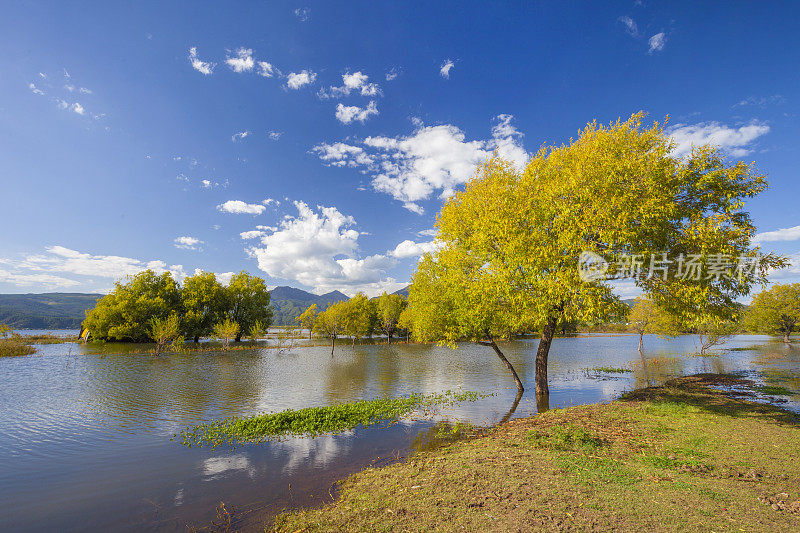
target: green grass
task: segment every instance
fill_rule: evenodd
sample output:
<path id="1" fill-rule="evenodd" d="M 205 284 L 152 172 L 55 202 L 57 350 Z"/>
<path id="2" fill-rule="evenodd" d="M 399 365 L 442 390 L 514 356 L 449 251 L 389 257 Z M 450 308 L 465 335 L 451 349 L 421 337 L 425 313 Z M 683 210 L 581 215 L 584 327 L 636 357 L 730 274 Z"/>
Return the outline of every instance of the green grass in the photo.
<path id="1" fill-rule="evenodd" d="M 589 369 L 590 371 L 598 373 L 607 373 L 612 374 L 619 373 L 619 374 L 632 372 L 632 370 L 627 368 L 599 366 L 596 366 Z"/>
<path id="2" fill-rule="evenodd" d="M 9 339 L 0 339 L 0 357 L 11 357 L 29 355 L 35 353 L 35 348 L 20 341 L 15 338 L 11 338 Z"/>
<path id="3" fill-rule="evenodd" d="M 660 531 L 800 531 L 800 418 L 772 406 L 725 395 L 712 387 L 745 383 L 729 376 L 694 376 L 671 381 L 663 386 L 634 391 L 615 402 L 549 411 L 530 418 L 513 420 L 501 426 L 471 434 L 444 447 L 423 450 L 402 463 L 362 471 L 343 483 L 340 498 L 330 505 L 279 515 L 271 527 L 279 531 Z"/>
<path id="4" fill-rule="evenodd" d="M 781 386 L 767 385 L 753 387 L 755 390 L 764 394 L 774 396 L 790 396 L 796 393 L 786 388 Z"/>
<path id="5" fill-rule="evenodd" d="M 26 335 L 15 334 L 10 338 L 12 339 L 25 344 L 53 344 L 72 343 L 77 341 L 77 336 L 73 337 L 64 337 L 51 334 Z"/>
<path id="6" fill-rule="evenodd" d="M 265 414 L 244 418 L 234 417 L 191 427 L 181 432 L 181 442 L 188 446 L 217 446 L 223 444 L 234 446 L 238 444 L 259 442 L 290 436 L 314 436 L 351 430 L 358 426 L 367 426 L 386 421 L 396 420 L 416 410 L 428 413 L 440 406 L 447 406 L 466 401 L 474 401 L 488 396 L 471 391 L 463 392 L 448 392 L 425 395 L 417 394 L 396 398 L 386 398 L 334 404 L 329 406 L 308 408 L 296 410 L 288 409 L 282 412 Z"/>

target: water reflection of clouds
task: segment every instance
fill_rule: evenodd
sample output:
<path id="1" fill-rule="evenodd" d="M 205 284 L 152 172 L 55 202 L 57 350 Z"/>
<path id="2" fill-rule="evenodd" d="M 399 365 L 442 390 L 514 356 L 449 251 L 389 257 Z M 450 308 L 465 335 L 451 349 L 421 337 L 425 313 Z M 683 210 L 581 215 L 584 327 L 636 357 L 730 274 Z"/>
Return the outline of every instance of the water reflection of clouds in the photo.
<path id="1" fill-rule="evenodd" d="M 221 477 L 227 473 L 240 472 L 246 472 L 251 478 L 255 477 L 256 472 L 255 468 L 251 465 L 250 460 L 243 454 L 235 454 L 237 455 L 210 457 L 201 462 L 201 469 L 205 477 L 204 481 L 210 481 Z"/>
<path id="2" fill-rule="evenodd" d="M 351 431 L 335 436 L 323 436 L 311 438 L 293 438 L 271 443 L 273 455 L 279 459 L 284 455 L 286 456 L 282 470 L 283 475 L 293 474 L 298 467 L 306 465 L 313 465 L 318 468 L 326 467 L 339 456 L 347 453 L 351 446 L 351 440 L 354 435 Z"/>

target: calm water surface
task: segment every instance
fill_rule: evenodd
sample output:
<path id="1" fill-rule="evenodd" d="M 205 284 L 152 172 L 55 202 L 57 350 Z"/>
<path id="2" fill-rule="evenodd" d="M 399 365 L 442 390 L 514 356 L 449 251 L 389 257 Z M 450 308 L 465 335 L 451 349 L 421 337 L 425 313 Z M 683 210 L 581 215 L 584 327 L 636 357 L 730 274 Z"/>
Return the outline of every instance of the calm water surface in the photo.
<path id="1" fill-rule="evenodd" d="M 282 355 L 271 349 L 157 356 L 130 354 L 130 347 L 109 344 L 101 348 L 70 343 L 38 346 L 37 355 L 0 360 L 0 524 L 9 531 L 134 530 L 186 531 L 187 526 L 208 527 L 217 519 L 216 506 L 222 501 L 235 510 L 235 524 L 242 529 L 263 530 L 263 522 L 280 509 L 330 501 L 332 483 L 373 463 L 383 464 L 408 453 L 415 438 L 434 423 L 429 420 L 409 420 L 387 427 L 359 428 L 347 434 L 224 448 L 188 448 L 170 438 L 187 426 L 220 418 L 361 399 L 450 390 L 470 390 L 497 395 L 446 410 L 442 416 L 483 425 L 494 424 L 507 414 L 515 396 L 512 379 L 488 347 L 464 344 L 456 350 L 420 345 L 338 345 L 332 358 L 329 347 L 300 347 Z M 668 340 L 646 337 L 646 360 L 639 359 L 636 336 L 594 336 L 555 339 L 550 358 L 550 407 L 614 400 L 623 392 L 681 374 L 739 371 L 754 379 L 800 392 L 800 348 L 771 344 L 766 348 L 727 352 L 715 357 L 686 357 L 681 354 L 697 351 L 697 340 L 689 336 Z M 537 340 L 520 340 L 503 346 L 528 390 L 532 392 Z M 533 395 L 526 392 L 513 417 L 529 416 L 537 412 Z M 738 336 L 727 347 L 746 347 L 768 341 L 766 337 Z M 611 375 L 590 370 L 594 366 L 633 368 L 631 373 Z M 800 395 L 794 394 L 785 405 L 792 410 L 800 410 Z"/>

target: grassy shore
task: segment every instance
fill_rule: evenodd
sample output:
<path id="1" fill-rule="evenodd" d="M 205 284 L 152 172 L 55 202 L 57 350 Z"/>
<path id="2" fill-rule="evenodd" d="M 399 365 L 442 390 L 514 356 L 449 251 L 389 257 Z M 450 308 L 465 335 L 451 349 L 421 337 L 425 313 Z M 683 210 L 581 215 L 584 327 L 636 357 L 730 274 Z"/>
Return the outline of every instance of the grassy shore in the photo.
<path id="1" fill-rule="evenodd" d="M 278 531 L 550 531 L 555 530 L 626 531 L 800 531 L 800 419 L 790 413 L 740 397 L 731 397 L 708 387 L 743 383 L 732 378 L 707 375 L 676 379 L 666 385 L 637 391 L 615 402 L 550 411 L 531 418 L 515 420 L 466 439 L 414 455 L 408 461 L 385 468 L 366 470 L 343 482 L 340 499 L 329 506 L 277 516 L 274 526 Z"/>

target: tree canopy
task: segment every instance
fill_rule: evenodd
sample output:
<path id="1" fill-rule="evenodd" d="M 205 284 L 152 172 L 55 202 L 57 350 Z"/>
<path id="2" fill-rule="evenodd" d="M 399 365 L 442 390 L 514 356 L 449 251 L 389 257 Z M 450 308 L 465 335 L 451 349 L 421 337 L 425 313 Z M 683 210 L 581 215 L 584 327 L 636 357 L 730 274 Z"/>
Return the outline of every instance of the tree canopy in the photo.
<path id="1" fill-rule="evenodd" d="M 560 321 L 596 321 L 619 312 L 620 302 L 605 279 L 583 279 L 577 261 L 587 251 L 611 266 L 610 273 L 620 275 L 621 258 L 631 255 L 652 260 L 666 253 L 673 259 L 697 254 L 697 262 L 708 271 L 714 259 L 724 255 L 754 257 L 754 269 L 695 279 L 662 272 L 634 271 L 630 276 L 657 304 L 690 325 L 708 316 L 727 317 L 736 298 L 747 293 L 754 282 L 764 280 L 767 267 L 781 265 L 781 259 L 772 256 L 756 257 L 749 243 L 756 230 L 744 208 L 744 200 L 759 193 L 766 187 L 765 177 L 743 162 L 727 165 L 720 151 L 708 146 L 696 148 L 684 159 L 671 155 L 675 145 L 659 122 L 644 128 L 642 112 L 606 126 L 590 122 L 578 138 L 566 145 L 541 148 L 522 171 L 496 156 L 477 169 L 475 177 L 445 203 L 436 221 L 441 250 L 424 255 L 413 278 L 409 300 L 413 313 L 413 327 L 416 337 L 448 343 L 463 339 L 484 341 L 499 352 L 493 338 L 523 331 L 541 331 L 536 363 L 536 391 L 547 395 L 547 360 L 553 335 Z"/>
<path id="2" fill-rule="evenodd" d="M 785 343 L 790 343 L 789 336 L 800 326 L 800 282 L 791 284 L 776 284 L 771 288 L 756 295 L 747 312 L 745 322 L 748 328 L 755 332 L 782 336 Z"/>

